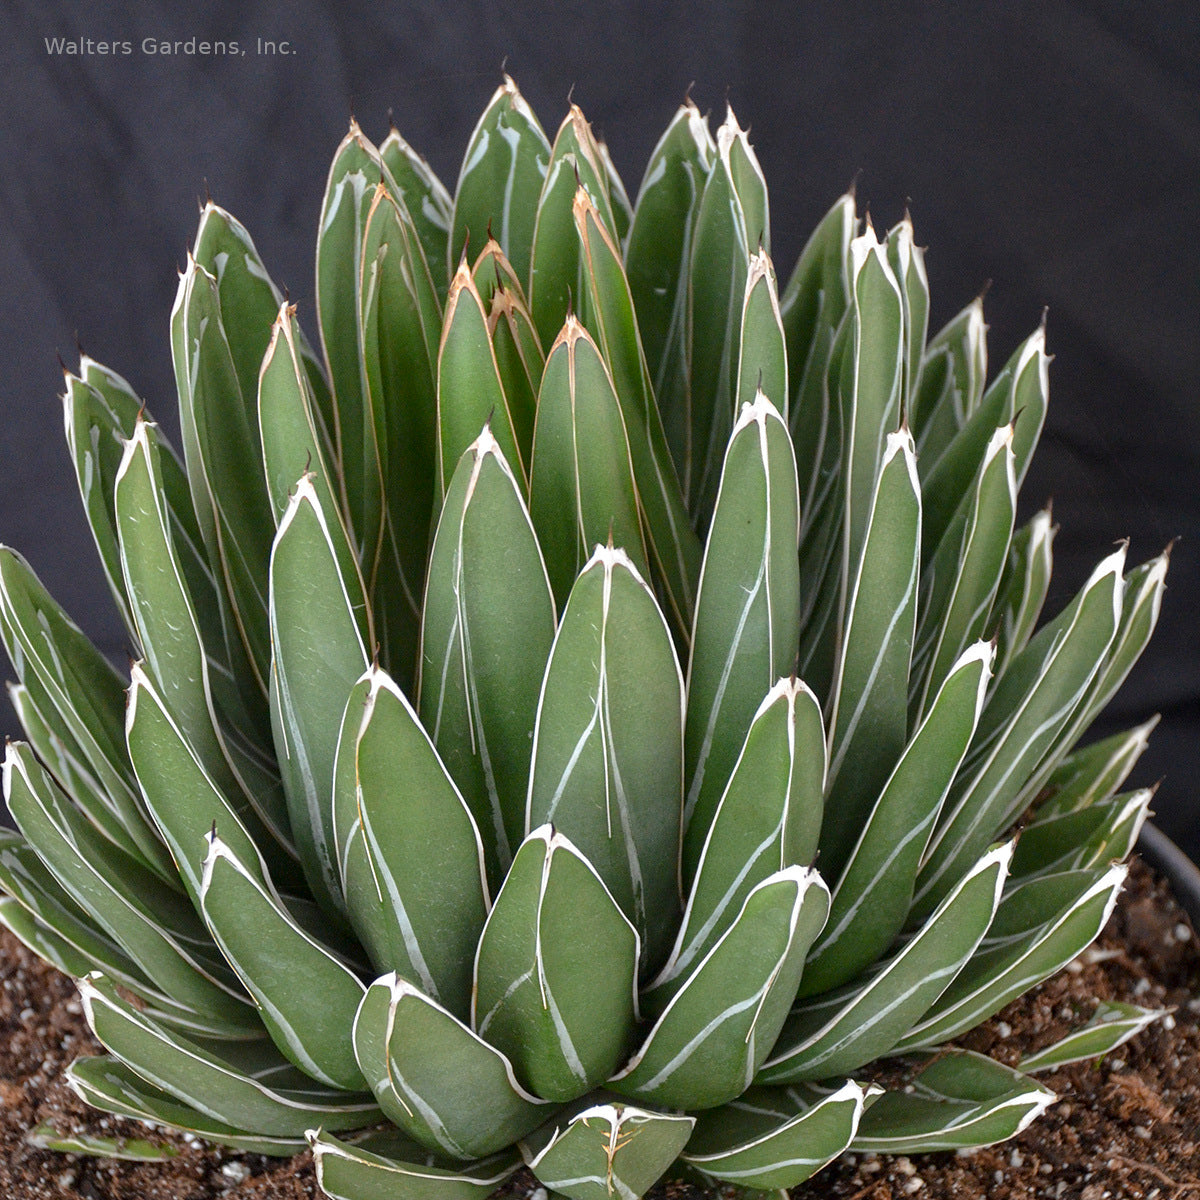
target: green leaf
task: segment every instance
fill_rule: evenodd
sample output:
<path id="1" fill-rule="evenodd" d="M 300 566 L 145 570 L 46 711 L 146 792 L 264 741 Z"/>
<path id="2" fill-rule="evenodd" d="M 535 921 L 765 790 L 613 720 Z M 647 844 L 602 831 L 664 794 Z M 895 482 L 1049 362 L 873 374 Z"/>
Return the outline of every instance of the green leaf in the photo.
<path id="1" fill-rule="evenodd" d="M 375 981 L 366 992 L 354 1026 L 354 1042 L 359 1065 L 387 1117 L 424 1147 L 457 1159 L 475 1159 L 499 1151 L 531 1131 L 545 1119 L 547 1104 L 526 1092 L 517 1082 L 510 1062 L 446 1010 L 393 973 Z"/>
<path id="2" fill-rule="evenodd" d="M 967 306 L 930 340 L 923 360 L 917 389 L 909 416 L 921 458 L 923 478 L 935 467 L 949 444 L 979 406 L 983 395 L 987 369 L 986 325 L 983 319 L 982 296 Z M 984 440 L 996 426 L 1012 419 L 991 420 Z"/>
<path id="3" fill-rule="evenodd" d="M 636 981 L 639 952 L 639 937 L 593 868 L 565 836 L 544 825 L 530 834 L 518 851 L 479 940 L 472 1006 L 474 1029 L 510 1059 L 518 1079 L 535 1095 L 559 1102 L 573 1101 L 616 1072 L 627 1053 L 637 1015 Z"/>
<path id="4" fill-rule="evenodd" d="M 979 946 L 996 913 L 1013 848 L 1011 843 L 991 847 L 961 880 L 921 928 L 895 952 L 848 985 L 796 1006 L 758 1079 L 762 1083 L 792 1083 L 847 1073 L 890 1052 L 916 1019 L 941 995 Z"/>
<path id="5" fill-rule="evenodd" d="M 671 1166 L 688 1140 L 696 1121 L 692 1116 L 651 1111 L 620 1103 L 594 1103 L 567 1117 L 564 1113 L 522 1142 L 521 1148 L 527 1164 L 542 1185 L 572 1200 L 623 1200 L 644 1195 Z"/>
<path id="6" fill-rule="evenodd" d="M 624 1070 L 609 1082 L 620 1093 L 670 1108 L 708 1108 L 727 1103 L 741 1094 L 769 1054 L 784 1023 L 801 975 L 805 955 L 828 913 L 828 891 L 817 873 L 806 867 L 789 867 L 772 875 L 751 890 L 738 917 L 670 1001 Z"/>
<path id="7" fill-rule="evenodd" d="M 1023 828 L 1014 859 L 1013 874 L 1018 877 L 1089 867 L 1124 858 L 1132 852 L 1154 796 L 1155 788 L 1147 788 L 1097 801 L 1082 809 L 1043 812 L 1039 811 L 1035 819 Z"/>
<path id="8" fill-rule="evenodd" d="M 906 211 L 904 218 L 888 232 L 887 241 L 888 260 L 900 288 L 903 306 L 905 356 L 902 401 L 905 412 L 910 411 L 918 387 L 928 327 L 929 286 L 924 263 L 924 250 L 915 244 L 912 222 Z"/>
<path id="9" fill-rule="evenodd" d="M 456 1015 L 465 1018 L 471 1007 L 473 954 L 489 908 L 482 843 L 470 813 L 407 698 L 381 668 L 371 667 L 364 707 L 356 711 L 348 706 L 340 754 L 353 752 L 359 823 L 370 873 L 368 886 L 346 889 L 348 911 L 375 961 L 407 978 Z M 372 908 L 382 910 L 385 922 L 358 919 Z M 382 930 L 384 942 L 374 942 L 373 935 Z"/>
<path id="10" fill-rule="evenodd" d="M 521 454 L 512 412 L 502 384 L 489 332 L 487 312 L 464 259 L 451 283 L 446 306 L 437 375 L 438 492 L 444 496 L 458 461 L 486 425 L 490 428 L 523 491 L 527 486 L 528 470 Z"/>
<path id="11" fill-rule="evenodd" d="M 677 637 L 685 641 L 691 629 L 696 583 L 700 569 L 701 545 L 691 526 L 673 465 L 641 343 L 632 295 L 619 250 L 584 190 L 578 190 L 575 197 L 574 216 L 583 251 L 582 267 L 586 289 L 585 324 L 605 357 L 622 408 L 638 492 L 642 504 L 649 548 L 654 559 L 656 582 Z"/>
<path id="12" fill-rule="evenodd" d="M 605 227 L 615 240 L 615 224 L 608 191 L 607 172 L 587 120 L 578 106 L 572 104 L 556 135 L 538 203 L 533 243 L 529 293 L 530 310 L 543 347 L 549 352 L 570 310 L 581 300 L 580 273 L 581 248 L 572 213 L 577 191 L 584 189 Z"/>
<path id="13" fill-rule="evenodd" d="M 194 901 L 198 898 L 205 854 L 205 837 L 216 822 L 225 841 L 235 846 L 243 860 L 258 863 L 260 855 L 270 855 L 270 867 L 277 880 L 293 882 L 298 876 L 293 850 L 280 853 L 270 841 L 258 811 L 250 808 L 243 793 L 227 791 L 214 779 L 169 712 L 158 689 L 139 664 L 133 664 L 127 721 L 127 737 L 141 792 L 157 826 L 170 851 L 186 889 Z"/>
<path id="14" fill-rule="evenodd" d="M 209 560 L 218 579 L 218 593 L 227 641 L 239 640 L 252 673 L 250 680 L 262 695 L 267 693 L 270 656 L 270 639 L 267 614 L 267 567 L 274 524 L 261 464 L 261 446 L 254 396 L 242 396 L 235 360 L 223 325 L 218 281 L 192 258 L 181 279 L 171 318 L 172 353 L 179 399 L 182 440 L 193 503 Z"/>
<path id="15" fill-rule="evenodd" d="M 125 589 L 144 654 L 143 671 L 154 684 L 157 697 L 175 729 L 210 780 L 257 835 L 265 835 L 269 829 L 276 842 L 289 847 L 286 813 L 279 782 L 272 766 L 262 765 L 249 775 L 239 768 L 252 767 L 245 755 L 237 756 L 220 722 L 210 682 L 210 664 L 175 545 L 169 515 L 164 506 L 160 458 L 148 435 L 148 425 L 139 421 L 116 476 L 115 508 Z M 191 867 L 184 876 L 194 898 L 199 874 L 200 846 L 182 847 Z"/>
<path id="16" fill-rule="evenodd" d="M 283 1055 L 308 1075 L 329 1086 L 352 1091 L 366 1087 L 357 1066 L 348 1034 L 365 989 L 344 963 L 299 926 L 269 882 L 262 881 L 260 870 L 248 868 L 215 832 L 209 837 L 200 896 L 201 910 L 213 938 L 253 998 L 269 1034 Z"/>
<path id="17" fill-rule="evenodd" d="M 1046 780 L 1046 789 L 1051 795 L 1039 807 L 1039 815 L 1075 811 L 1112 796 L 1126 779 L 1148 746 L 1149 738 L 1160 718 L 1156 715 L 1141 725 L 1090 744 L 1065 757 Z"/>
<path id="18" fill-rule="evenodd" d="M 946 1048 L 924 1059 L 910 1086 L 885 1092 L 865 1114 L 851 1148 L 862 1153 L 905 1154 L 972 1149 L 1003 1141 L 1024 1129 L 1056 1099 L 1055 1094 L 1021 1073 L 973 1052 Z"/>
<path id="19" fill-rule="evenodd" d="M 1006 671 L 1010 662 L 1025 648 L 1036 625 L 1048 590 L 1052 566 L 1052 544 L 1058 526 L 1052 525 L 1050 508 L 1037 512 L 1013 537 L 1005 568 L 988 623 L 998 644 L 995 676 L 998 681 Z"/>
<path id="20" fill-rule="evenodd" d="M 784 329 L 792 392 L 789 398 L 789 420 L 797 459 L 802 514 L 806 530 L 818 506 L 815 502 L 822 463 L 836 461 L 840 454 L 839 415 L 830 408 L 834 338 L 850 301 L 849 248 L 858 226 L 853 193 L 841 196 L 811 235 L 779 302 Z"/>
<path id="21" fill-rule="evenodd" d="M 827 711 L 831 755 L 827 788 L 826 818 L 821 831 L 822 868 L 831 875 L 841 871 L 883 787 L 899 759 L 906 743 L 908 679 L 916 616 L 921 515 L 919 489 L 912 440 L 906 429 L 888 435 L 860 558 L 852 578 L 837 673 Z"/>
<path id="22" fill-rule="evenodd" d="M 910 715 L 917 720 L 963 649 L 983 634 L 1005 563 L 1012 535 L 1017 500 L 1011 425 L 995 430 L 970 491 L 963 498 L 940 546 L 921 574 L 919 614 L 910 679 Z"/>
<path id="23" fill-rule="evenodd" d="M 613 214 L 613 232 L 617 241 L 624 246 L 633 222 L 633 206 L 606 143 L 602 138 L 598 138 L 596 143 L 606 179 L 608 198 Z"/>
<path id="24" fill-rule="evenodd" d="M 448 274 L 444 272 L 449 256 L 449 233 L 453 212 L 453 201 L 447 190 L 423 156 L 417 153 L 393 126 L 379 147 L 379 153 L 395 184 L 397 197 L 407 209 L 420 241 L 422 252 L 440 300 L 444 298 Z"/>
<path id="25" fill-rule="evenodd" d="M 1095 939 L 1109 918 L 1129 868 L 1116 864 L 1096 870 L 1067 872 L 1015 883 L 1004 896 L 988 936 L 952 983 L 898 1045 L 900 1050 L 931 1046 L 975 1027 L 1033 986 L 1053 974 L 1082 951 Z"/>
<path id="26" fill-rule="evenodd" d="M 1019 488 L 1041 431 L 1048 397 L 1047 369 L 1049 361 L 1045 351 L 1044 327 L 1025 340 L 984 395 L 978 409 L 973 412 L 936 462 L 921 461 L 923 502 L 926 506 L 925 525 L 925 558 L 931 557 L 952 520 L 956 506 L 986 457 L 996 428 L 1013 424 L 1014 488 Z"/>
<path id="27" fill-rule="evenodd" d="M 641 937 L 644 965 L 650 970 L 665 957 L 679 912 L 678 858 L 682 802 L 682 679 L 664 616 L 624 550 L 598 547 L 572 589 L 547 666 L 535 726 L 526 828 L 549 823 L 571 840 L 594 867 Z"/>
<path id="28" fill-rule="evenodd" d="M 813 862 L 823 810 L 826 749 L 819 703 L 804 683 L 793 678 L 777 681 L 758 708 L 706 838 L 678 936 L 667 964 L 643 995 L 657 1012 L 688 978 L 692 970 L 735 919 L 752 888 L 780 869 Z"/>
<path id="29" fill-rule="evenodd" d="M 949 796 L 922 865 L 914 901 L 913 917 L 926 913 L 985 844 L 1014 819 L 1024 807 L 1022 786 L 1054 741 L 1087 691 L 1116 633 L 1121 610 L 1123 583 L 1121 572 L 1125 553 L 1123 548 L 1097 565 L 1085 586 L 1063 613 L 1040 631 L 992 689 L 957 784 Z"/>
<path id="30" fill-rule="evenodd" d="M 241 989 L 220 958 L 200 920 L 184 897 L 168 889 L 142 866 L 105 840 L 77 813 L 21 743 L 10 743 L 3 767 L 4 793 L 13 820 L 56 880 L 72 899 L 124 949 L 153 983 L 180 1005 L 221 1023 L 236 1036 L 257 1027 L 258 1021 Z"/>
<path id="31" fill-rule="evenodd" d="M 760 251 L 750 255 L 741 320 L 736 389 L 736 410 L 740 412 L 741 404 L 753 402 L 757 392 L 762 391 L 774 404 L 786 423 L 790 396 L 785 340 L 780 311 L 775 271 L 769 256 Z"/>
<path id="32" fill-rule="evenodd" d="M 281 1157 L 290 1157 L 304 1148 L 303 1138 L 281 1136 L 271 1137 L 237 1129 L 202 1113 L 142 1079 L 121 1062 L 109 1056 L 78 1057 L 65 1071 L 64 1080 L 83 1101 L 93 1107 L 115 1115 L 167 1127 L 198 1136 L 205 1140 L 246 1152 Z"/>
<path id="33" fill-rule="evenodd" d="M 25 1135 L 25 1142 L 36 1149 L 53 1151 L 57 1153 L 99 1157 L 111 1160 L 139 1162 L 166 1162 L 178 1156 L 180 1151 L 177 1147 L 159 1144 L 136 1138 L 94 1136 L 85 1133 L 75 1134 L 60 1134 L 51 1123 L 42 1122 Z"/>
<path id="34" fill-rule="evenodd" d="M 100 787 L 99 800 L 108 806 L 112 819 L 103 819 L 103 826 L 144 866 L 172 888 L 177 886 L 177 872 L 143 805 L 125 743 L 125 682 L 44 588 L 26 561 L 12 549 L 0 546 L 0 631 L 19 680 L 25 685 L 48 721 L 52 710 L 82 752 Z"/>
<path id="35" fill-rule="evenodd" d="M 936 818 L 973 736 L 984 702 L 993 650 L 981 642 L 964 652 L 951 671 L 875 803 L 833 891 L 829 921 L 810 953 L 799 994 L 806 997 L 845 983 L 883 954 L 903 927 L 921 858 Z"/>
<path id="36" fill-rule="evenodd" d="M 1125 1003 L 1100 1001 L 1091 1019 L 1083 1026 L 1072 1031 L 1056 1042 L 1021 1059 L 1019 1067 L 1022 1072 L 1030 1073 L 1057 1069 L 1074 1062 L 1103 1057 L 1122 1045 L 1151 1024 L 1167 1015 L 1170 1010 L 1152 1010 Z"/>
<path id="37" fill-rule="evenodd" d="M 493 348 L 505 395 L 508 400 L 520 451 L 523 461 L 531 461 L 537 399 L 545 364 L 545 357 L 532 319 L 520 293 L 519 283 L 511 287 L 496 287 L 487 301 L 489 305 L 488 320 Z M 480 278 L 476 263 L 476 279 Z"/>
<path id="38" fill-rule="evenodd" d="M 331 1090 L 307 1078 L 281 1057 L 270 1042 L 206 1044 L 167 1029 L 121 997 L 112 982 L 95 973 L 79 981 L 80 997 L 88 1022 L 100 1043 L 144 1080 L 212 1119 L 262 1138 L 296 1138 L 317 1124 L 334 1131 L 362 1126 L 379 1119 L 379 1111 L 367 1095 Z"/>
<path id="39" fill-rule="evenodd" d="M 489 879 L 497 889 L 523 835 L 530 768 L 530 745 L 545 666 L 553 643 L 556 620 L 554 601 L 534 530 L 518 484 L 494 437 L 486 430 L 466 451 L 451 480 L 433 544 L 424 600 L 418 696 L 420 716 L 448 770 L 469 805 L 483 841 Z"/>
<path id="40" fill-rule="evenodd" d="M 521 1161 L 515 1154 L 503 1154 L 471 1165 L 439 1166 L 435 1158 L 414 1144 L 412 1160 L 407 1161 L 390 1154 L 376 1152 L 361 1145 L 340 1140 L 320 1131 L 310 1131 L 309 1136 L 318 1184 L 323 1194 L 334 1200 L 393 1200 L 400 1193 L 408 1200 L 483 1200 L 511 1175 Z"/>
<path id="41" fill-rule="evenodd" d="M 372 419 L 380 489 L 376 545 L 368 547 L 364 567 L 387 666 L 409 687 L 416 661 L 421 597 L 427 557 L 436 481 L 437 358 L 441 332 L 440 301 L 422 254 L 413 220 L 382 185 L 377 188 L 367 214 L 363 238 L 364 261 L 360 313 L 365 394 Z"/>
<path id="42" fill-rule="evenodd" d="M 465 251 L 469 237 L 482 246 L 490 231 L 527 284 L 538 202 L 552 149 L 534 113 L 508 76 L 491 99 L 470 138 L 456 187 L 448 249 L 448 269 L 452 274 L 458 257 Z"/>
<path id="43" fill-rule="evenodd" d="M 746 1188 L 766 1190 L 796 1187 L 849 1147 L 867 1107 L 882 1089 L 849 1081 L 823 1094 L 818 1089 L 753 1087 L 728 1104 L 699 1116 L 695 1131 L 682 1156 L 683 1161 L 712 1179 Z"/>
<path id="44" fill-rule="evenodd" d="M 701 194 L 716 151 L 706 120 L 689 98 L 678 110 L 650 156 L 638 196 L 626 252 L 626 271 L 653 388 L 677 472 L 682 473 L 689 459 L 691 430 L 687 332 L 688 290 L 693 235 Z"/>
<path id="45" fill-rule="evenodd" d="M 607 540 L 626 551 L 641 576 L 649 576 L 639 512 L 639 502 L 625 423 L 612 380 L 598 349 L 584 327 L 570 315 L 562 331 L 550 349 L 538 398 L 533 461 L 530 479 L 530 514 L 539 538 L 557 604 L 564 607 L 571 587 L 595 545 Z"/>
<path id="46" fill-rule="evenodd" d="M 684 881 L 693 877 L 718 803 L 728 783 L 755 712 L 771 686 L 794 668 L 799 632 L 799 584 L 796 554 L 799 520 L 795 464 L 786 424 L 769 400 L 760 393 L 752 404 L 744 406 L 729 442 L 707 544 L 699 588 L 688 681 L 685 750 L 687 793 L 685 810 Z"/>
<path id="47" fill-rule="evenodd" d="M 324 907 L 336 914 L 344 909 L 331 849 L 333 765 L 341 719 L 351 687 L 367 667 L 365 601 L 359 579 L 342 574 L 335 546 L 336 528 L 327 518 L 310 478 L 304 475 L 296 485 L 280 525 L 270 559 L 270 605 L 273 648 L 271 700 L 272 719 L 293 833 L 309 887 Z"/>

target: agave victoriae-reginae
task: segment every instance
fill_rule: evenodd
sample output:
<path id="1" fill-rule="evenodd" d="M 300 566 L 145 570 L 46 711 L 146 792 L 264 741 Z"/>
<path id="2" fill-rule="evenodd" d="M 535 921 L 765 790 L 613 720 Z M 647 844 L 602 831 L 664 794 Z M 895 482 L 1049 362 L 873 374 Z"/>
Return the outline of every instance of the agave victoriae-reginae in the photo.
<path id="1" fill-rule="evenodd" d="M 66 431 L 90 526 L 137 659 L 127 680 L 95 651 L 12 550 L 0 558 L 0 626 L 18 678 L 11 691 L 29 740 L 8 747 L 4 792 L 19 830 L 0 841 L 0 918 L 39 953 L 78 979 L 88 1018 L 109 1055 L 76 1061 L 70 1083 L 93 1105 L 273 1155 L 313 1144 L 322 1188 L 336 1198 L 483 1196 L 524 1160 L 546 1187 L 581 1200 L 637 1197 L 672 1168 L 755 1190 L 791 1187 L 849 1147 L 906 1152 L 987 1144 L 1016 1132 L 1052 1098 L 1029 1074 L 945 1045 L 1079 953 L 1107 919 L 1150 795 L 1117 791 L 1145 744 L 1148 727 L 1073 750 L 1151 636 L 1163 587 L 1165 557 L 1127 572 L 1120 549 L 1039 629 L 1054 532 L 1045 511 L 1014 531 L 1016 496 L 1046 412 L 1047 359 L 1038 329 L 987 384 L 984 326 L 978 301 L 927 342 L 927 277 L 907 219 L 880 239 L 845 195 L 820 224 L 782 292 L 769 253 L 768 192 L 745 133 L 730 115 L 716 133 L 688 102 L 655 148 L 635 205 L 576 107 L 551 141 L 509 81 L 475 128 L 453 198 L 396 132 L 376 148 L 352 125 L 330 171 L 317 247 L 318 357 L 237 221 L 208 203 L 170 320 L 184 452 L 178 459 L 125 381 L 88 357 L 66 382 Z M 1154 1014 L 1106 1005 L 1080 1030 L 1024 1065 L 1029 1071 L 1115 1046 Z"/>

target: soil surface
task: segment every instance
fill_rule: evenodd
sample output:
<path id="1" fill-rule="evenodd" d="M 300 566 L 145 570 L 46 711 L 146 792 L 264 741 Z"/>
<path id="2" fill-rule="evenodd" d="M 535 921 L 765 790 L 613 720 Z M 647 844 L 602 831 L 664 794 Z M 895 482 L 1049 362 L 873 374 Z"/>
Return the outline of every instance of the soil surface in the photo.
<path id="1" fill-rule="evenodd" d="M 1200 1200 L 1200 951 L 1194 931 L 1163 882 L 1136 862 L 1126 891 L 1099 942 L 1062 972 L 965 1038 L 963 1043 L 1009 1063 L 1052 1042 L 1086 1019 L 1101 998 L 1176 1010 L 1107 1057 L 1038 1076 L 1060 1099 L 1020 1136 L 992 1149 L 921 1157 L 845 1156 L 793 1192 L 793 1200 L 960 1200 L 1046 1197 L 1055 1200 Z M 214 1200 L 298 1200 L 319 1196 L 309 1154 L 284 1161 L 227 1151 L 95 1113 L 58 1080 L 62 1070 L 76 1056 L 96 1051 L 71 981 L 43 964 L 0 929 L 0 1195 L 7 1200 Z M 61 1133 L 146 1139 L 175 1151 L 166 1163 L 117 1162 L 38 1149 L 27 1140 L 30 1131 L 46 1123 Z M 701 1200 L 705 1192 L 670 1182 L 655 1190 L 661 1200 Z M 537 1185 L 524 1171 L 504 1187 L 509 1196 L 527 1196 Z"/>

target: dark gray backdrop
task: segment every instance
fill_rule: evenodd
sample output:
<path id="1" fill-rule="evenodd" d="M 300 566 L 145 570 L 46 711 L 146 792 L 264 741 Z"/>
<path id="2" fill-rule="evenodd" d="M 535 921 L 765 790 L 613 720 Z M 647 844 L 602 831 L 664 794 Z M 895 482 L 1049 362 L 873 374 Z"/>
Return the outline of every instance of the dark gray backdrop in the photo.
<path id="1" fill-rule="evenodd" d="M 352 108 L 369 136 L 385 134 L 388 114 L 452 188 L 466 138 L 506 64 L 552 134 L 570 91 L 605 138 L 632 194 L 650 149 L 687 89 L 720 120 L 727 95 L 750 132 L 771 187 L 774 258 L 785 276 L 813 224 L 855 175 L 878 225 L 892 224 L 910 200 L 919 242 L 927 245 L 936 326 L 992 281 L 986 305 L 993 365 L 999 366 L 1048 305 L 1052 401 L 1046 432 L 1023 492 L 1027 509 L 1053 495 L 1060 530 L 1050 610 L 1056 610 L 1116 537 L 1129 536 L 1139 561 L 1179 534 L 1159 635 L 1102 725 L 1108 730 L 1161 710 L 1163 718 L 1137 779 L 1165 778 L 1156 804 L 1161 824 L 1196 855 L 1200 848 L 1195 789 L 1200 768 L 1200 406 L 1200 18 L 1191 0 L 937 3 L 511 3 L 491 2 L 137 4 L 10 3 L 0 16 L 0 340 L 0 540 L 16 545 L 99 645 L 118 658 L 126 648 L 92 553 L 62 443 L 57 352 L 74 365 L 75 341 L 133 381 L 169 432 L 174 423 L 167 323 L 176 281 L 205 188 L 249 226 L 270 269 L 312 321 L 312 251 L 325 170 Z M 143 53 L 142 38 L 236 40 L 249 51 L 239 58 Z M 134 54 L 74 56 L 48 53 L 45 38 L 131 41 Z M 256 39 L 290 42 L 291 55 L 258 56 Z"/>

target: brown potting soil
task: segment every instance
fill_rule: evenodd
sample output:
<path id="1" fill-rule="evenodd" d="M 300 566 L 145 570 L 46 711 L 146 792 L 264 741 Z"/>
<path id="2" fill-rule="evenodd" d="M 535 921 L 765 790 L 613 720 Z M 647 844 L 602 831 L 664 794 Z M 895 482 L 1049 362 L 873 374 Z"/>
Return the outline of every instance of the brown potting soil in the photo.
<path id="1" fill-rule="evenodd" d="M 1200 950 L 1193 929 L 1162 881 L 1136 862 L 1127 888 L 1099 942 L 1054 979 L 1009 1006 L 961 1043 L 1008 1063 L 1051 1043 L 1088 1018 L 1099 1000 L 1121 1000 L 1155 1008 L 1175 1007 L 1172 1013 L 1102 1060 L 1081 1063 L 1038 1077 L 1059 1096 L 1047 1113 L 1016 1138 L 990 1149 L 923 1156 L 847 1155 L 793 1192 L 793 1200 L 960 1200 L 1046 1197 L 1055 1200 L 1200 1200 Z M 97 1113 L 84 1105 L 60 1080 L 61 1072 L 76 1056 L 99 1051 L 83 1019 L 74 986 L 0 929 L 0 1196 L 5 1200 L 213 1200 L 297 1200 L 319 1196 L 309 1154 L 283 1161 L 229 1151 Z M 175 1152 L 164 1162 L 122 1162 L 46 1151 L 30 1144 L 28 1134 L 41 1124 L 65 1134 L 146 1139 Z M 663 1200 L 698 1200 L 705 1194 L 685 1184 L 669 1183 L 655 1190 Z M 504 1187 L 508 1196 L 526 1196 L 538 1186 L 524 1171 Z"/>

